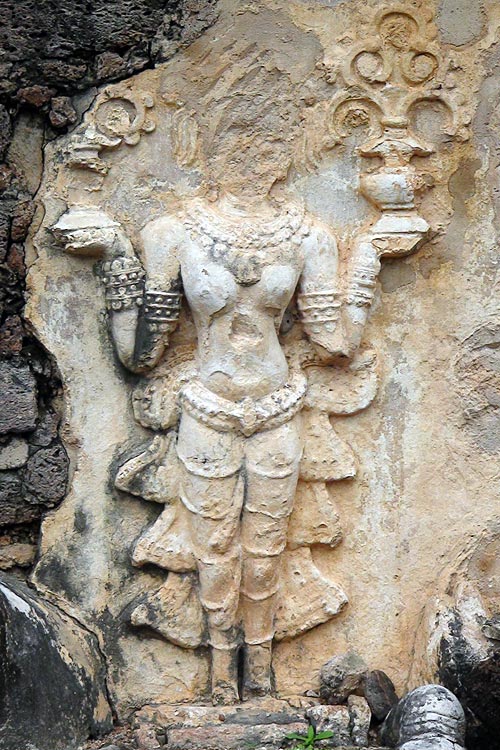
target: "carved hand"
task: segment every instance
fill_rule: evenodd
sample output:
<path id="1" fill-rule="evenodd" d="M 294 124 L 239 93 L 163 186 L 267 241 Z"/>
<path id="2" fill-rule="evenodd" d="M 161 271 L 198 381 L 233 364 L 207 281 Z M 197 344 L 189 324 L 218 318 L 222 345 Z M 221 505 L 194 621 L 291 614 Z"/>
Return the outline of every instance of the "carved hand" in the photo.
<path id="1" fill-rule="evenodd" d="M 52 228 L 52 232 L 55 237 L 63 246 L 65 251 L 71 254 L 96 258 L 102 257 L 116 248 L 117 240 L 121 239 L 120 245 L 123 245 L 123 250 L 128 250 L 131 245 L 121 229 L 119 224 L 102 211 L 92 207 L 86 207 L 76 206 L 69 209 L 63 214 Z"/>

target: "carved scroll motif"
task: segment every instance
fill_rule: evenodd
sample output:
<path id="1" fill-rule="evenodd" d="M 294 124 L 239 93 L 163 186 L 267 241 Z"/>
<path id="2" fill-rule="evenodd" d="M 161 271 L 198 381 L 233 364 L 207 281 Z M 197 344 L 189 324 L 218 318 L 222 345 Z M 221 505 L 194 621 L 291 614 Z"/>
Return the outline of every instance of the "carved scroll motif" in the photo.
<path id="1" fill-rule="evenodd" d="M 142 134 L 152 132 L 155 128 L 155 123 L 149 116 L 149 111 L 154 105 L 153 97 L 146 93 L 138 93 L 130 88 L 110 87 L 99 94 L 91 110 L 86 114 L 83 124 L 72 137 L 68 150 L 67 162 L 70 166 L 80 169 L 88 169 L 105 175 L 110 168 L 100 156 L 101 151 L 105 149 L 114 149 L 124 143 L 130 146 L 138 144 Z"/>
<path id="2" fill-rule="evenodd" d="M 357 149 L 359 156 L 379 160 L 380 165 L 360 175 L 359 191 L 381 214 L 368 230 L 355 237 L 352 244 L 346 282 L 350 352 L 357 348 L 374 294 L 381 258 L 406 256 L 416 251 L 432 234 L 432 229 L 417 209 L 417 197 L 432 185 L 432 177 L 416 170 L 412 159 L 416 157 L 430 157 L 438 147 L 422 137 L 416 126 L 416 114 L 423 108 L 439 108 L 442 118 L 441 137 L 449 141 L 467 139 L 467 116 L 463 107 L 463 97 L 455 80 L 453 63 L 441 53 L 430 19 L 415 14 L 402 4 L 382 7 L 359 33 L 360 40 L 338 49 L 337 57 L 322 61 L 320 67 L 327 82 L 340 84 L 340 90 L 332 98 L 313 107 L 306 115 L 306 128 L 311 135 L 305 138 L 303 160 L 313 168 L 318 165 L 323 152 L 333 149 L 355 132 L 362 131 L 367 137 Z"/>

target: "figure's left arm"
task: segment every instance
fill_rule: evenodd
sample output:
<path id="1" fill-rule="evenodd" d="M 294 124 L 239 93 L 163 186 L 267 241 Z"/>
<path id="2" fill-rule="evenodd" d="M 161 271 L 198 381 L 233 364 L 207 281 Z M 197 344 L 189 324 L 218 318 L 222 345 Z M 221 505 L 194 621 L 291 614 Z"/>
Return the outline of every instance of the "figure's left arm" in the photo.
<path id="1" fill-rule="evenodd" d="M 298 305 L 303 325 L 306 332 L 321 360 L 328 361 L 345 354 L 344 334 L 341 317 L 341 307 L 338 250 L 334 236 L 323 226 L 313 225 L 311 231 L 304 241 L 304 264 L 299 286 Z"/>

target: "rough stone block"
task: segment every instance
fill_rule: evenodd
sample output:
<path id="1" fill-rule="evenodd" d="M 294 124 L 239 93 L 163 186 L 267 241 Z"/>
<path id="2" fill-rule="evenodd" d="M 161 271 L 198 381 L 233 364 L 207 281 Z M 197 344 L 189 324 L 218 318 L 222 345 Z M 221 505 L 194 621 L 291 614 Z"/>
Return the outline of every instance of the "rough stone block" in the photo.
<path id="1" fill-rule="evenodd" d="M 11 237 L 13 241 L 18 242 L 24 240 L 26 236 L 34 214 L 35 207 L 33 202 L 28 200 L 29 201 L 21 201 L 17 204 L 13 218 L 11 228 Z"/>
<path id="2" fill-rule="evenodd" d="M 0 358 L 8 358 L 21 352 L 23 344 L 24 330 L 21 319 L 19 315 L 11 315 L 6 317 L 0 328 Z"/>
<path id="3" fill-rule="evenodd" d="M 327 741 L 332 747 L 351 746 L 351 734 L 350 727 L 351 719 L 349 710 L 346 706 L 334 705 L 321 705 L 309 708 L 306 714 L 312 725 L 318 733 L 329 731 L 333 733 L 333 737 Z"/>
<path id="4" fill-rule="evenodd" d="M 185 705 L 165 704 L 143 707 L 135 716 L 138 725 L 151 724 L 166 728 L 196 728 L 211 725 L 231 724 L 244 725 L 260 725 L 273 724 L 286 725 L 304 721 L 304 712 L 299 709 L 294 709 L 288 701 L 267 697 L 259 698 L 256 703 L 250 702 L 241 703 L 230 706 Z"/>
<path id="5" fill-rule="evenodd" d="M 9 143 L 11 135 L 11 121 L 9 113 L 5 106 L 0 105 L 0 159 L 3 159 L 4 155 Z"/>
<path id="6" fill-rule="evenodd" d="M 18 468 L 22 466 L 27 462 L 29 449 L 27 443 L 24 439 L 15 437 L 6 445 L 0 448 L 0 470 L 3 471 Z"/>
<path id="7" fill-rule="evenodd" d="M 138 750 L 160 750 L 161 747 L 156 736 L 156 733 L 153 727 L 141 727 L 134 732 L 134 737 Z"/>
<path id="8" fill-rule="evenodd" d="M 366 674 L 368 670 L 367 666 L 358 654 L 352 651 L 348 653 L 336 656 L 331 659 L 321 668 L 320 675 L 320 697 L 323 702 L 330 704 L 340 704 L 345 702 L 350 694 L 360 691 Z"/>
<path id="9" fill-rule="evenodd" d="M 15 432 L 26 432 L 34 429 L 36 425 L 37 413 L 37 389 L 35 379 L 28 366 L 24 365 L 17 366 L 10 362 L 0 362 L 0 433 Z"/>
<path id="10" fill-rule="evenodd" d="M 75 123 L 77 119 L 77 114 L 68 97 L 62 96 L 57 97 L 53 97 L 51 101 L 51 110 L 49 113 L 49 117 L 51 124 L 54 128 L 64 128 Z"/>
<path id="11" fill-rule="evenodd" d="M 40 517 L 41 513 L 39 506 L 26 502 L 23 493 L 21 478 L 17 472 L 13 471 L 4 471 L 0 473 L 0 524 L 5 525 L 32 521 Z"/>
<path id="12" fill-rule="evenodd" d="M 368 744 L 368 735 L 372 715 L 366 699 L 360 696 L 354 695 L 350 695 L 348 699 L 348 707 L 350 718 L 350 731 L 352 743 L 357 747 L 366 747 Z"/>
<path id="13" fill-rule="evenodd" d="M 35 558 L 36 552 L 36 546 L 32 544 L 15 543 L 1 546 L 0 547 L 0 570 L 7 570 L 16 566 L 22 567 L 26 567 L 32 564 Z"/>
<path id="14" fill-rule="evenodd" d="M 398 701 L 398 697 L 395 691 L 394 685 L 389 677 L 382 670 L 374 670 L 367 673 L 364 682 L 364 695 L 375 718 L 379 721 L 383 721 L 391 709 Z"/>
<path id="15" fill-rule="evenodd" d="M 36 429 L 30 436 L 30 443 L 37 446 L 46 447 L 57 437 L 57 430 L 59 422 L 59 415 L 54 411 L 50 409 L 39 414 L 39 418 Z"/>
<path id="16" fill-rule="evenodd" d="M 297 732 L 302 734 L 308 731 L 306 721 L 299 723 L 290 724 L 286 726 L 275 724 L 244 726 L 222 724 L 218 726 L 210 726 L 195 728 L 185 728 L 173 729 L 168 732 L 168 739 L 167 746 L 168 750 L 238 750 L 265 745 L 271 748 L 280 748 L 285 742 L 286 734 Z"/>
<path id="17" fill-rule="evenodd" d="M 42 448 L 34 453 L 28 461 L 24 484 L 24 488 L 28 498 L 32 497 L 46 507 L 51 507 L 59 502 L 64 496 L 66 488 L 68 461 L 67 455 L 61 444 L 46 448 Z"/>

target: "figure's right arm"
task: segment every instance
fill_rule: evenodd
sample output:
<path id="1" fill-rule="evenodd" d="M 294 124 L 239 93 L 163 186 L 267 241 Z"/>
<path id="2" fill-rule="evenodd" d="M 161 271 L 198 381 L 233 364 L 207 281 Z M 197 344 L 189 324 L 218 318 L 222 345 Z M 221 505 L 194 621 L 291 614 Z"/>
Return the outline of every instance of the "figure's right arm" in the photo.
<path id="1" fill-rule="evenodd" d="M 169 336 L 177 326 L 181 302 L 180 266 L 178 258 L 178 248 L 182 240 L 182 226 L 175 220 L 167 217 L 151 222 L 145 226 L 140 235 L 143 253 L 143 266 L 139 261 L 131 243 L 120 225 L 101 212 L 88 209 L 83 219 L 85 225 L 82 229 L 82 211 L 72 209 L 60 219 L 53 229 L 54 233 L 63 243 L 67 252 L 78 255 L 103 257 L 103 279 L 111 333 L 119 359 L 125 367 L 134 372 L 143 372 L 154 367 L 161 357 L 168 343 Z"/>
<path id="2" fill-rule="evenodd" d="M 132 343 L 131 337 L 126 344 L 119 336 L 129 336 L 126 321 L 118 327 L 114 315 L 111 324 L 115 343 L 121 360 L 126 366 L 135 371 L 142 371 L 152 368 L 158 362 L 168 344 L 169 338 L 177 326 L 182 298 L 182 290 L 178 249 L 182 241 L 183 230 L 177 221 L 168 217 L 164 217 L 145 225 L 140 235 L 145 273 L 143 304 L 136 311 L 135 335 Z M 128 364 L 120 354 L 119 347 L 127 357 Z"/>

